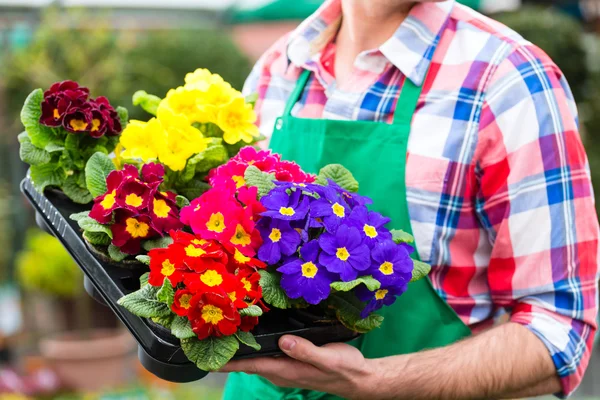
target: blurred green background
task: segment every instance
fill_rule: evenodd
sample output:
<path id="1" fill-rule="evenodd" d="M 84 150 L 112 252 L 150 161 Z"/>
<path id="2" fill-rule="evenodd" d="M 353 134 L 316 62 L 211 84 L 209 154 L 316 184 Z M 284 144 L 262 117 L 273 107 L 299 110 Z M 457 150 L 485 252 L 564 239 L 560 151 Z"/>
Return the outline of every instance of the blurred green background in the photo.
<path id="1" fill-rule="evenodd" d="M 128 107 L 133 118 L 144 116 L 131 103 L 131 94 L 140 89 L 162 96 L 170 88 L 179 86 L 186 73 L 202 66 L 220 74 L 235 87 L 240 89 L 254 62 L 267 47 L 317 8 L 323 0 L 239 0 L 165 0 L 120 2 L 115 0 L 0 0 L 0 162 L 0 293 L 0 368 L 13 369 L 18 376 L 34 377 L 48 365 L 37 350 L 39 342 L 59 331 L 113 327 L 119 325 L 111 313 L 101 309 L 80 290 L 81 274 L 57 241 L 36 230 L 32 211 L 21 196 L 18 187 L 27 167 L 19 161 L 17 137 L 21 129 L 18 117 L 24 99 L 33 89 L 66 79 L 75 80 L 90 88 L 93 95 L 106 95 L 113 104 Z M 557 63 L 568 78 L 579 107 L 581 132 L 588 152 L 596 193 L 600 193 L 600 7 L 597 1 L 462 0 L 466 4 L 503 22 L 546 51 Z M 43 392 L 44 398 L 129 399 L 219 399 L 223 378 L 216 375 L 192 385 L 167 384 L 151 377 L 135 363 L 123 386 L 103 391 L 77 390 L 61 395 L 51 394 L 60 384 Z M 594 376 L 600 375 L 600 359 L 594 359 L 578 398 L 600 395 Z"/>

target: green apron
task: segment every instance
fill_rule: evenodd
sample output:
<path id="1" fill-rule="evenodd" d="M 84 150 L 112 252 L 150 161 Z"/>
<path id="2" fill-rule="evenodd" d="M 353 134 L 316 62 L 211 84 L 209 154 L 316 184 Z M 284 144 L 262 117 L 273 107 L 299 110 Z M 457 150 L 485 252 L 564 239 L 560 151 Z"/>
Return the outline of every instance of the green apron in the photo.
<path id="1" fill-rule="evenodd" d="M 422 89 L 406 79 L 396 109 L 393 124 L 364 121 L 346 121 L 296 118 L 291 115 L 292 108 L 302 94 L 311 72 L 304 70 L 287 104 L 284 115 L 277 120 L 270 147 L 284 159 L 296 162 L 307 172 L 316 173 L 326 164 L 339 163 L 349 169 L 358 181 L 360 194 L 373 198 L 373 209 L 391 218 L 390 228 L 403 230 L 412 234 L 406 194 L 405 178 L 408 142 L 412 117 L 416 108 Z M 417 352 L 424 349 L 448 345 L 470 335 L 470 330 L 434 289 L 428 278 L 408 285 L 408 290 L 394 304 L 378 311 L 385 318 L 382 326 L 352 342 L 369 359 Z M 285 389 L 276 387 L 264 378 L 235 372 L 228 380 L 224 396 L 225 400 L 260 400 L 283 399 L 289 400 L 336 399 L 333 395 L 297 389 Z"/>

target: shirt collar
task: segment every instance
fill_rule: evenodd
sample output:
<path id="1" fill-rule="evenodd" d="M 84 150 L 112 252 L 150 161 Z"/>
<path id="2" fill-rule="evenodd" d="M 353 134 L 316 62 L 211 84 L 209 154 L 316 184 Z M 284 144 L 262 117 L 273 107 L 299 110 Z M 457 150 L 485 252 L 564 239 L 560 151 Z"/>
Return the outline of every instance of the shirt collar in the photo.
<path id="1" fill-rule="evenodd" d="M 455 0 L 448 0 L 441 2 L 429 2 L 419 3 L 413 7 L 409 15 L 402 23 L 393 36 L 380 46 L 378 50 L 395 66 L 417 86 L 421 86 L 430 65 L 434 50 L 451 14 Z M 311 69 L 308 64 L 311 59 L 311 50 L 313 43 L 327 27 L 337 19 L 341 13 L 341 0 L 327 0 L 316 12 L 302 23 L 290 36 L 288 41 L 287 54 L 290 61 L 297 66 Z"/>

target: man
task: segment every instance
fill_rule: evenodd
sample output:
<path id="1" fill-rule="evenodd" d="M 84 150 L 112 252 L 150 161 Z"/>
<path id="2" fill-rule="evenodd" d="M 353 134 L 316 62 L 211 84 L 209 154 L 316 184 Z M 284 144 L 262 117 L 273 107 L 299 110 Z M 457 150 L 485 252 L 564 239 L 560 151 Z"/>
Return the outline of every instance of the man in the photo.
<path id="1" fill-rule="evenodd" d="M 586 157 L 578 134 L 576 109 L 568 85 L 558 68 L 543 52 L 503 26 L 453 1 L 357 0 L 328 0 L 317 12 L 262 56 L 247 84 L 246 91 L 260 94 L 256 106 L 261 131 L 271 139 L 271 148 L 310 170 L 330 162 L 342 162 L 358 177 L 362 194 L 380 198 L 373 205 L 390 216 L 395 227 L 414 232 L 419 257 L 432 265 L 431 286 L 411 284 L 398 303 L 384 309 L 384 325 L 352 344 L 333 344 L 319 348 L 298 337 L 285 336 L 279 346 L 288 357 L 252 359 L 232 362 L 223 370 L 250 373 L 231 375 L 225 399 L 327 399 L 337 397 L 363 399 L 464 399 L 525 397 L 553 393 L 566 397 L 579 385 L 588 362 L 596 326 L 598 257 L 598 226 Z M 509 323 L 493 326 L 500 309 L 510 314 Z"/>

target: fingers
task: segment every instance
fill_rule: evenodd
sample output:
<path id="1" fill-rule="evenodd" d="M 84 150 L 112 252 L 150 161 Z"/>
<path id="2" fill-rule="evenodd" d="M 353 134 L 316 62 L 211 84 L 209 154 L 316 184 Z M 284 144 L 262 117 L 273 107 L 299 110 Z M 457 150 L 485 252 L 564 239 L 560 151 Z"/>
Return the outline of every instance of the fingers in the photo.
<path id="1" fill-rule="evenodd" d="M 304 363 L 311 364 L 322 370 L 335 370 L 341 357 L 339 347 L 330 346 L 318 347 L 309 341 L 299 337 L 288 335 L 284 335 L 279 341 L 279 345 L 281 349 L 285 354 L 294 359 Z"/>

